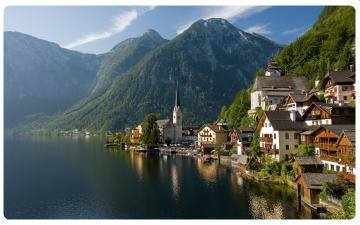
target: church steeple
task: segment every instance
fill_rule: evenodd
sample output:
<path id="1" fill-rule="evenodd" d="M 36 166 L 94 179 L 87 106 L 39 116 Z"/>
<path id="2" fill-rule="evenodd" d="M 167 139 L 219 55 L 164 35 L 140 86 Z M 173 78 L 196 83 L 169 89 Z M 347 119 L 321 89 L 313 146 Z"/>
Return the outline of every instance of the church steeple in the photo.
<path id="1" fill-rule="evenodd" d="M 175 107 L 180 107 L 180 101 L 179 92 L 178 81 L 177 83 L 176 91 L 175 102 Z"/>

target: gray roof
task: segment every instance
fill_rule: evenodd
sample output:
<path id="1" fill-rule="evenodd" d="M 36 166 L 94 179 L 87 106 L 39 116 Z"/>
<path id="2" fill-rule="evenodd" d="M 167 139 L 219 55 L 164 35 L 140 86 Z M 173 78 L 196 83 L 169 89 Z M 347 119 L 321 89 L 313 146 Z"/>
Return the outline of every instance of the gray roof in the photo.
<path id="1" fill-rule="evenodd" d="M 316 173 L 315 173 L 303 173 L 302 172 L 301 177 L 303 177 L 305 184 L 312 189 L 322 189 L 322 185 L 326 182 L 334 182 L 339 178 L 337 174 Z"/>
<path id="2" fill-rule="evenodd" d="M 328 129 L 333 132 L 339 136 L 342 132 L 343 131 L 347 130 L 352 131 L 350 130 L 354 131 L 355 129 L 355 124 L 338 124 L 334 125 L 320 125 L 323 127 Z"/>
<path id="3" fill-rule="evenodd" d="M 353 72 L 349 70 L 346 70 L 342 71 L 330 71 L 325 75 L 324 80 L 325 82 L 327 79 L 331 79 L 334 84 L 353 84 L 354 82 L 354 80 L 350 77 L 354 76 L 355 72 Z"/>
<path id="4" fill-rule="evenodd" d="M 170 119 L 164 119 L 162 120 L 157 120 L 156 122 L 158 126 L 159 127 L 163 127 L 167 125 L 170 121 Z"/>
<path id="5" fill-rule="evenodd" d="M 343 131 L 346 136 L 353 144 L 355 144 L 356 138 L 356 134 L 355 130 L 345 130 Z"/>
<path id="6" fill-rule="evenodd" d="M 275 130 L 281 130 L 304 131 L 308 129 L 308 127 L 304 121 L 291 121 L 290 116 L 290 112 L 288 111 L 282 111 L 278 110 L 280 111 L 266 111 L 264 112 L 266 116 Z M 297 112 L 296 111 L 296 116 L 298 119 L 301 115 Z"/>
<path id="7" fill-rule="evenodd" d="M 283 76 L 265 76 L 261 77 L 256 77 L 253 88 L 254 91 L 262 90 L 267 89 L 271 89 L 275 90 L 278 88 L 283 88 L 291 90 L 289 91 L 300 90 L 307 90 L 306 83 L 307 85 L 307 78 L 302 76 L 295 77 Z"/>
<path id="8" fill-rule="evenodd" d="M 300 165 L 323 165 L 323 163 L 318 157 L 314 156 L 296 156 L 295 158 L 294 156 L 295 162 L 296 162 Z"/>

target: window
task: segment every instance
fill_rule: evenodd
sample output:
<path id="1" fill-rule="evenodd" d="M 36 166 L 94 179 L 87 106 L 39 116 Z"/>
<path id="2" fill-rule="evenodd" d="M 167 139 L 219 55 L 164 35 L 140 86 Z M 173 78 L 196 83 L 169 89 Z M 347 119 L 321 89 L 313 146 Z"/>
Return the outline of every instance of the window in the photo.
<path id="1" fill-rule="evenodd" d="M 294 139 L 298 139 L 299 134 L 298 133 L 294 133 Z"/>
<path id="2" fill-rule="evenodd" d="M 289 150 L 289 145 L 286 145 L 286 150 Z"/>
<path id="3" fill-rule="evenodd" d="M 340 171 L 340 166 L 336 166 L 336 171 L 340 172 L 338 171 Z"/>
<path id="4" fill-rule="evenodd" d="M 336 171 L 334 169 L 334 165 L 331 165 L 330 168 L 332 171 Z"/>
<path id="5" fill-rule="evenodd" d="M 289 133 L 285 133 L 285 139 L 289 139 Z"/>
<path id="6" fill-rule="evenodd" d="M 298 149 L 298 145 L 293 146 L 296 148 L 294 149 Z"/>
<path id="7" fill-rule="evenodd" d="M 276 134 L 274 132 L 274 139 L 276 139 Z"/>
<path id="8" fill-rule="evenodd" d="M 343 96 L 343 100 L 346 101 L 347 100 L 347 96 Z"/>
<path id="9" fill-rule="evenodd" d="M 342 86 L 342 91 L 348 91 L 349 89 L 349 87 L 347 86 Z M 345 99 L 344 98 L 344 100 L 345 100 Z"/>

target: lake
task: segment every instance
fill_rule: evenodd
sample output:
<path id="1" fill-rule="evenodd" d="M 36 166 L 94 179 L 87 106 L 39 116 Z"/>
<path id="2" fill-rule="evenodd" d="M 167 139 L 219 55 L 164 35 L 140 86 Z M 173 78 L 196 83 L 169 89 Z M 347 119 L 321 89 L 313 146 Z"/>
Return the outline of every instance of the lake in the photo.
<path id="1" fill-rule="evenodd" d="M 105 139 L 97 137 L 86 138 L 58 137 L 5 137 L 4 144 L 4 214 L 7 219 L 22 218 L 116 218 L 120 219 L 131 218 L 236 218 L 241 219 L 264 218 L 317 218 L 308 208 L 298 207 L 295 191 L 281 186 L 257 183 L 243 179 L 235 175 L 229 167 L 217 163 L 205 164 L 195 157 L 139 153 L 117 150 L 109 150 L 104 148 Z"/>

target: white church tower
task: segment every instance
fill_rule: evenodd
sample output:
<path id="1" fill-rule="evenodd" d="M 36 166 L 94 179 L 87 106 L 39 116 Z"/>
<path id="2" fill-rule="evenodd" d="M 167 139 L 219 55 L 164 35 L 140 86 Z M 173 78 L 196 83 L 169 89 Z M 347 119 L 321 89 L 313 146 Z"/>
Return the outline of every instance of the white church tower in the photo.
<path id="1" fill-rule="evenodd" d="M 173 142 L 178 143 L 180 143 L 182 139 L 182 114 L 180 106 L 179 88 L 177 83 L 176 93 L 175 100 L 175 104 L 173 110 L 173 115 L 172 119 L 173 123 L 173 136 L 172 138 Z"/>

